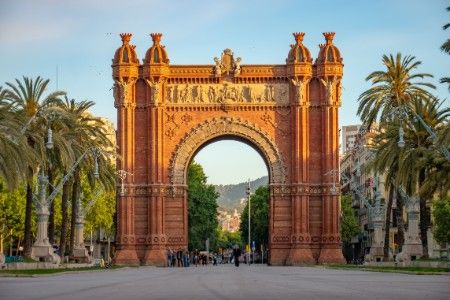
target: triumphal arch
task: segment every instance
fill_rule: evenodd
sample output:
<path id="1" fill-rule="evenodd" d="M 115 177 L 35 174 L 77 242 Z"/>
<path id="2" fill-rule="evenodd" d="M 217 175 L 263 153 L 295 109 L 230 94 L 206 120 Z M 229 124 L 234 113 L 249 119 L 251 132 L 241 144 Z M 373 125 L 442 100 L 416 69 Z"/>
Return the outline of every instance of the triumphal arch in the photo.
<path id="1" fill-rule="evenodd" d="M 226 48 L 219 57 L 210 60 L 211 65 L 175 65 L 170 63 L 167 49 L 161 43 L 162 34 L 154 32 L 151 36 L 153 43 L 140 63 L 134 45 L 130 44 L 131 34 L 121 34 L 122 45 L 115 53 L 113 61 L 114 97 L 117 110 L 117 139 L 120 158 L 117 168 L 128 172 L 123 189 L 118 189 L 117 208 L 117 247 L 115 263 L 130 265 L 166 265 L 166 249 L 187 246 L 188 239 L 187 184 L 187 167 L 194 156 L 202 147 L 214 141 L 231 138 L 243 141 L 256 148 L 265 161 L 269 171 L 270 198 L 269 202 L 269 263 L 273 265 L 290 265 L 343 262 L 339 230 L 340 212 L 337 171 L 339 166 L 338 139 L 338 109 L 341 103 L 342 58 L 338 49 L 333 43 L 334 33 L 324 33 L 325 44 L 320 45 L 319 55 L 314 62 L 309 51 L 303 44 L 304 33 L 294 33 L 295 43 L 291 45 L 285 64 L 271 65 L 244 65 L 245 58 L 236 57 L 232 50 Z"/>

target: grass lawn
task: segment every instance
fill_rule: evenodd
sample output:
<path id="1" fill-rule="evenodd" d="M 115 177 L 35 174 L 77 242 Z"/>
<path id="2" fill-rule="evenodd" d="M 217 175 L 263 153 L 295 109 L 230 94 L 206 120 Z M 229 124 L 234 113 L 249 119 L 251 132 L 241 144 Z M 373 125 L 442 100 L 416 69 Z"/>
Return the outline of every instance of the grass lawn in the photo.
<path id="1" fill-rule="evenodd" d="M 69 268 L 47 269 L 40 269 L 18 270 L 0 270 L 0 276 L 9 276 L 7 275 L 16 276 L 24 276 L 24 277 L 36 275 L 46 275 L 67 272 L 92 271 L 105 270 L 115 269 L 122 268 L 118 266 L 114 266 L 109 268 L 93 267 L 73 268 Z"/>
<path id="2" fill-rule="evenodd" d="M 403 267 L 381 266 L 370 266 L 358 265 L 336 264 L 332 264 L 330 265 L 325 265 L 326 268 L 341 269 L 363 270 L 364 271 L 387 272 L 396 273 L 419 274 L 419 275 L 426 274 L 435 274 L 439 273 L 443 274 L 450 273 L 450 268 L 435 268 L 427 267 L 429 268 L 419 267 Z"/>

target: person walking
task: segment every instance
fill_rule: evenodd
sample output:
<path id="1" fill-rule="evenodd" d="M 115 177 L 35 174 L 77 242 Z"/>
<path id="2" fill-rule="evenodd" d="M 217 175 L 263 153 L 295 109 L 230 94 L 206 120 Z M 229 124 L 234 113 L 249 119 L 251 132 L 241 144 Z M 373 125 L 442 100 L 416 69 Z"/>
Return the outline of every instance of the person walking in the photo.
<path id="1" fill-rule="evenodd" d="M 241 251 L 238 245 L 235 245 L 233 251 L 233 255 L 236 268 L 237 267 L 239 267 L 239 258 L 241 255 Z"/>
<path id="2" fill-rule="evenodd" d="M 180 249 L 176 252 L 177 266 L 178 267 L 182 267 L 182 260 L 183 252 L 181 248 L 178 248 Z"/>

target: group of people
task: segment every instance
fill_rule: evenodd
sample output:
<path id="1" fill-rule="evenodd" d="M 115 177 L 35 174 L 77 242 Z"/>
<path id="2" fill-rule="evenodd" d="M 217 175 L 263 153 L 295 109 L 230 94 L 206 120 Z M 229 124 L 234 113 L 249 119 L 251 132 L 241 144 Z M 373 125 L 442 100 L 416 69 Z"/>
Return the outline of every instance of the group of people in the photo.
<path id="1" fill-rule="evenodd" d="M 227 263 L 228 261 L 225 257 L 223 253 L 220 255 L 216 253 L 209 255 L 200 251 L 196 249 L 190 252 L 186 249 L 180 248 L 177 251 L 170 248 L 167 251 L 167 267 L 189 267 L 191 264 L 196 266 L 201 265 L 206 265 L 210 263 L 211 258 L 213 265 L 217 265 L 220 259 L 220 263 Z M 241 254 L 241 251 L 238 246 L 235 246 L 230 254 L 229 260 L 230 263 L 234 262 L 235 266 L 238 267 Z"/>

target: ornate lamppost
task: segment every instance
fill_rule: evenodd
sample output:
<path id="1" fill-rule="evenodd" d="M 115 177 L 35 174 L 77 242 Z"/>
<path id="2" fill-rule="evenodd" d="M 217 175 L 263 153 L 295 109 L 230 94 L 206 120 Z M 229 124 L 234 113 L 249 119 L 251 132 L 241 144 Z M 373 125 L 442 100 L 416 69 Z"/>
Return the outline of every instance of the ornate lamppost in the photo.
<path id="1" fill-rule="evenodd" d="M 248 184 L 246 190 L 247 199 L 248 203 L 248 250 L 247 252 L 248 258 L 247 260 L 249 266 L 250 264 L 250 260 L 251 242 L 251 197 L 250 199 L 251 194 L 250 181 L 248 178 Z"/>
<path id="2" fill-rule="evenodd" d="M 401 105 L 394 109 L 389 115 L 396 117 L 400 120 L 398 146 L 401 148 L 405 147 L 404 136 L 403 122 L 408 119 L 409 115 L 416 119 L 425 129 L 429 135 L 433 143 L 436 144 L 437 142 L 437 135 L 429 125 L 424 121 L 422 117 L 409 107 L 406 105 Z M 438 148 L 445 158 L 450 162 L 450 152 L 446 147 L 440 146 Z"/>
<path id="3" fill-rule="evenodd" d="M 84 243 L 84 229 L 85 217 L 95 203 L 99 196 L 103 193 L 103 189 L 101 188 L 96 191 L 91 200 L 84 208 L 82 202 L 83 195 L 78 200 L 77 206 L 78 206 L 77 214 L 75 224 L 75 238 L 73 254 L 74 258 L 81 261 L 86 262 L 90 262 L 90 257 Z"/>
<path id="4" fill-rule="evenodd" d="M 406 238 L 401 252 L 396 256 L 396 261 L 401 262 L 405 261 L 406 262 L 410 261 L 414 257 L 419 257 L 423 255 L 423 250 L 421 241 L 419 233 L 420 209 L 420 199 L 417 197 L 409 197 L 401 186 L 398 190 L 400 194 L 405 201 L 405 204 L 407 209 L 408 223 L 408 227 L 406 233 Z"/>
<path id="5" fill-rule="evenodd" d="M 60 263 L 60 257 L 54 253 L 52 245 L 49 243 L 48 234 L 48 230 L 49 208 L 51 204 L 62 189 L 63 185 L 67 182 L 73 174 L 78 166 L 89 154 L 93 154 L 95 158 L 94 176 L 98 178 L 98 157 L 100 154 L 97 148 L 93 147 L 86 150 L 72 166 L 64 177 L 63 177 L 50 195 L 46 198 L 46 187 L 48 183 L 48 178 L 44 172 L 44 168 L 42 168 L 42 172 L 38 178 L 38 197 L 35 199 L 36 203 L 37 225 L 37 237 L 36 242 L 32 245 L 31 258 L 37 260 L 41 259 L 58 264 Z M 51 128 L 47 133 L 47 141 L 46 145 L 47 149 L 53 149 L 52 134 Z"/>

